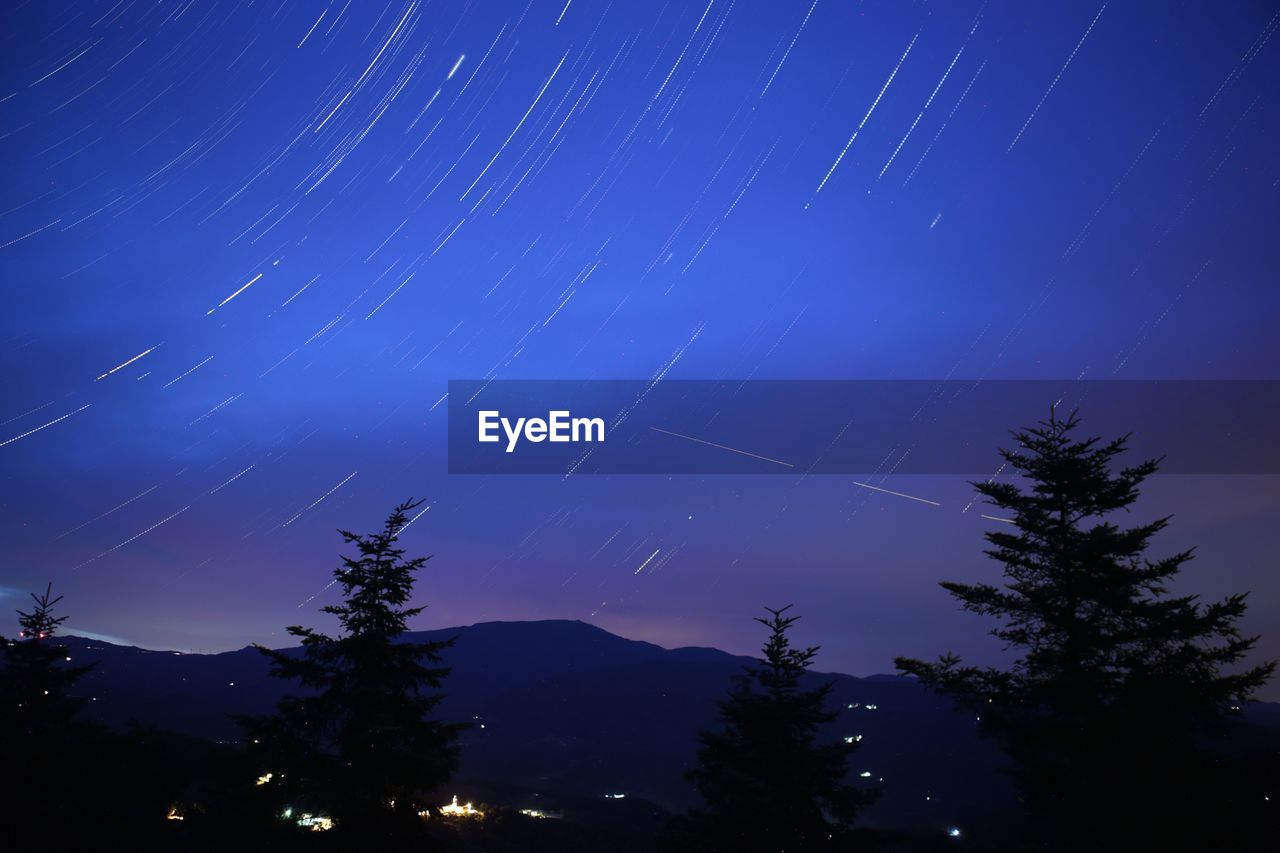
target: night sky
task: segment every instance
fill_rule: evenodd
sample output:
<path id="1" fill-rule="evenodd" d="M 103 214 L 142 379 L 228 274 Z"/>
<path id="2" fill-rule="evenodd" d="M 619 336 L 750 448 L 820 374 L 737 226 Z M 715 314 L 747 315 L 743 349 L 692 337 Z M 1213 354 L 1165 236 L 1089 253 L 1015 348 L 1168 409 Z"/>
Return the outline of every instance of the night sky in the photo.
<path id="1" fill-rule="evenodd" d="M 758 645 L 760 607 L 796 604 L 799 641 L 823 644 L 818 668 L 864 674 L 891 670 L 890 656 L 956 651 L 989 662 L 1000 654 L 981 619 L 960 613 L 936 580 L 996 580 L 999 567 L 982 557 L 983 512 L 962 477 L 894 476 L 865 481 L 930 503 L 861 487 L 850 476 L 447 476 L 448 379 L 1120 378 L 1277 378 L 1280 250 L 1280 11 L 1275 3 L 1128 3 L 491 0 L 26 3 L 7 4 L 0 42 L 0 275 L 5 299 L 0 318 L 0 602 L 7 611 L 52 579 L 73 630 L 149 647 L 212 651 L 283 641 L 285 624 L 325 625 L 342 528 L 370 530 L 405 496 L 427 501 L 402 540 L 412 552 L 434 554 L 419 585 L 423 629 L 495 619 L 578 618 L 632 638 L 749 651 Z M 1156 552 L 1198 545 L 1185 585 L 1208 596 L 1253 589 L 1247 630 L 1280 626 L 1280 477 L 1166 477 L 1151 482 L 1132 520 L 1177 513 Z M 1280 655 L 1280 631 L 1270 630 L 1257 657 Z"/>

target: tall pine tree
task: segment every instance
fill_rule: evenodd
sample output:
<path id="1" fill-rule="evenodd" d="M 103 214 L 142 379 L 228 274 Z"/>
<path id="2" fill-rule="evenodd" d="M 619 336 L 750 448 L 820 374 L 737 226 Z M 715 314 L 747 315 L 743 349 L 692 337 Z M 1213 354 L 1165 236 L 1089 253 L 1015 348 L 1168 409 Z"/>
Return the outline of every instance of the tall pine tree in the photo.
<path id="1" fill-rule="evenodd" d="M 833 682 L 810 688 L 800 685 L 819 647 L 793 648 L 786 633 L 799 617 L 784 615 L 789 608 L 767 609 L 770 618 L 755 618 L 770 631 L 759 661 L 737 677 L 728 697 L 719 704 L 720 731 L 702 731 L 697 765 L 688 775 L 704 799 L 705 808 L 691 813 L 672 834 L 694 850 L 742 853 L 797 853 L 848 849 L 853 822 L 860 808 L 874 799 L 871 793 L 846 784 L 847 763 L 858 744 L 850 742 L 819 743 L 819 728 L 837 718 L 826 706 Z"/>
<path id="2" fill-rule="evenodd" d="M 1008 669 L 972 667 L 949 653 L 933 663 L 897 658 L 898 667 L 977 710 L 984 729 L 1003 741 L 1040 842 L 1053 849 L 1133 849 L 1159 843 L 1205 843 L 1226 828 L 1214 826 L 1213 762 L 1207 749 L 1224 719 L 1272 675 L 1274 663 L 1238 668 L 1257 638 L 1242 636 L 1236 624 L 1246 609 L 1244 593 L 1209 603 L 1170 590 L 1170 584 L 1193 555 L 1190 549 L 1154 560 L 1146 556 L 1150 540 L 1168 526 L 1168 517 L 1124 529 L 1108 517 L 1135 504 L 1143 481 L 1158 470 L 1159 459 L 1112 470 L 1128 439 L 1077 438 L 1078 416 L 1063 419 L 1052 409 L 1047 421 L 1013 434 L 1018 448 L 1000 453 L 1025 484 L 992 481 L 974 484 L 978 492 L 1013 522 L 1012 529 L 987 532 L 988 555 L 1004 565 L 1004 585 L 941 583 L 967 610 L 998 621 L 991 633 L 1018 655 Z"/>
<path id="3" fill-rule="evenodd" d="M 396 506 L 379 532 L 368 535 L 340 531 L 345 543 L 355 545 L 358 555 L 344 558 L 333 574 L 343 591 L 343 603 L 321 609 L 338 617 L 343 633 L 336 638 L 298 625 L 286 629 L 302 643 L 301 654 L 258 647 L 271 661 L 273 675 L 298 682 L 307 692 L 281 700 L 276 716 L 244 720 L 262 763 L 262 772 L 272 774 L 265 782 L 277 805 L 287 801 L 297 814 L 305 809 L 331 815 L 340 831 L 364 838 L 395 836 L 419 824 L 418 812 L 431 808 L 420 797 L 448 781 L 457 764 L 456 738 L 459 727 L 432 719 L 431 714 L 444 697 L 438 690 L 449 670 L 441 665 L 442 653 L 453 641 L 408 642 L 404 638 L 409 620 L 425 608 L 408 606 L 416 576 L 428 557 L 406 558 L 396 541 L 416 503 L 409 501 Z"/>

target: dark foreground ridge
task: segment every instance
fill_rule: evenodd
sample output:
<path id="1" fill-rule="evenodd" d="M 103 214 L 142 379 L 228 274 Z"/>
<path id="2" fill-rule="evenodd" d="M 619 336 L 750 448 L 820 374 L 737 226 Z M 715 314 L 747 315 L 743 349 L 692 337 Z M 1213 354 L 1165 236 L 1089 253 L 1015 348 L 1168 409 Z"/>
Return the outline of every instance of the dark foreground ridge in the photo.
<path id="1" fill-rule="evenodd" d="M 713 725 L 716 702 L 749 659 L 709 648 L 666 649 L 650 643 L 625 639 L 581 621 L 554 620 L 526 622 L 493 622 L 405 635 L 411 641 L 457 638 L 445 657 L 452 670 L 439 718 L 471 724 L 461 737 L 462 768 L 452 784 L 462 801 L 476 801 L 655 831 L 668 815 L 694 805 L 694 791 L 682 777 L 694 759 L 697 730 Z M 979 738 L 975 716 L 953 710 L 949 702 L 905 677 L 813 674 L 811 681 L 835 680 L 830 702 L 840 710 L 829 736 L 862 738 L 851 769 L 857 782 L 883 791 L 859 822 L 868 827 L 934 829 L 940 838 L 954 827 L 966 832 L 999 821 L 1014 805 L 1012 787 L 1000 771 L 1002 755 L 994 745 Z M 233 746 L 244 736 L 230 715 L 267 713 L 292 687 L 268 675 L 267 661 L 251 647 L 218 655 L 154 651 L 68 636 L 62 638 L 76 664 L 96 663 L 77 690 L 89 700 L 84 715 L 117 728 L 136 724 Z M 1250 708 L 1240 748 L 1280 749 L 1280 705 L 1259 702 Z"/>

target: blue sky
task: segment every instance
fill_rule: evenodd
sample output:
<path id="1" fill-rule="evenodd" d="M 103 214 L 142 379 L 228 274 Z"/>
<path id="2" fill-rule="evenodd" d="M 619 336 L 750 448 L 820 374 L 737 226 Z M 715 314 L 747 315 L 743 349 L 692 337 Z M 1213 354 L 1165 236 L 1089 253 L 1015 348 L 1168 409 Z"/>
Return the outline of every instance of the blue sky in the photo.
<path id="1" fill-rule="evenodd" d="M 963 479 L 891 477 L 880 485 L 938 501 L 936 508 L 859 488 L 848 478 L 450 478 L 445 472 L 446 381 L 467 378 L 1276 378 L 1277 8 L 1271 3 L 774 3 L 728 0 L 634 4 L 579 1 L 334 3 L 24 3 L 1 35 L 0 150 L 8 167 L 0 213 L 0 359 L 5 587 L 58 587 L 76 626 L 152 646 L 216 650 L 280 638 L 284 625 L 318 618 L 340 543 L 334 527 L 371 527 L 403 496 L 423 497 L 431 507 L 405 536 L 409 547 L 436 555 L 422 583 L 425 627 L 493 618 L 581 618 L 644 640 L 751 649 L 759 606 L 794 602 L 832 670 L 885 671 L 892 655 L 955 649 L 990 658 L 981 622 L 957 613 L 935 580 L 994 577 Z M 1159 549 L 1201 545 L 1186 582 L 1209 595 L 1253 588 L 1253 627 L 1277 623 L 1275 477 L 1167 478 L 1152 483 L 1139 515 L 1178 512 Z"/>

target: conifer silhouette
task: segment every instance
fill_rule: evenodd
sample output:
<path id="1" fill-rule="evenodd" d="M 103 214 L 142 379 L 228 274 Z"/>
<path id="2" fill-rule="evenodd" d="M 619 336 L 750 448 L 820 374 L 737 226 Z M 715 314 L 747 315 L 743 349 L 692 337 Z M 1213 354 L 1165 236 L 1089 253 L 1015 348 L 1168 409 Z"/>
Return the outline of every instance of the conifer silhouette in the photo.
<path id="1" fill-rule="evenodd" d="M 83 700 L 71 696 L 70 691 L 77 681 L 90 670 L 92 666 L 65 666 L 69 658 L 67 648 L 56 639 L 57 631 L 67 616 L 53 616 L 53 609 L 64 596 L 52 597 L 51 582 L 42 595 L 30 594 L 35 606 L 29 611 L 17 610 L 21 630 L 16 640 L 1 640 L 4 650 L 4 666 L 0 673 L 0 693 L 4 698 L 3 710 L 4 730 L 16 740 L 34 741 L 69 724 L 83 705 Z"/>
<path id="2" fill-rule="evenodd" d="M 302 642 L 301 654 L 256 647 L 271 660 L 273 675 L 298 682 L 306 692 L 281 700 L 276 716 L 243 720 L 260 760 L 261 772 L 273 775 L 263 786 L 277 793 L 274 802 L 296 812 L 326 813 L 342 831 L 368 838 L 401 834 L 420 822 L 419 812 L 431 808 L 418 797 L 447 782 L 457 765 L 456 737 L 459 727 L 430 718 L 444 696 L 438 691 L 449 669 L 441 665 L 442 653 L 453 641 L 406 642 L 407 621 L 425 608 L 408 606 L 417 573 L 428 557 L 406 558 L 396 541 L 417 502 L 407 501 L 394 508 L 381 530 L 367 536 L 340 530 L 345 543 L 355 545 L 358 555 L 344 558 L 333 574 L 343 591 L 343 603 L 321 609 L 337 616 L 344 633 L 336 638 L 298 625 L 286 630 Z"/>
<path id="3" fill-rule="evenodd" d="M 720 703 L 720 730 L 701 732 L 697 766 L 688 775 L 704 799 L 706 808 L 693 812 L 676 832 L 689 847 L 707 851 L 776 853 L 849 849 L 850 833 L 858 810 L 874 798 L 871 793 L 846 784 L 847 762 L 858 745 L 854 742 L 819 743 L 819 728 L 837 718 L 826 706 L 833 683 L 805 688 L 801 683 L 819 648 L 794 648 L 786 634 L 799 617 L 784 615 L 789 608 L 766 608 L 770 618 L 755 618 L 770 631 L 758 662 L 739 675 L 726 699 Z"/>
<path id="4" fill-rule="evenodd" d="M 1213 822 L 1213 763 L 1204 747 L 1223 721 L 1272 675 L 1275 663 L 1235 668 L 1257 642 L 1236 627 L 1246 608 L 1244 593 L 1203 604 L 1196 595 L 1170 592 L 1170 584 L 1193 555 L 1190 549 L 1154 560 L 1146 556 L 1151 539 L 1169 525 L 1168 517 L 1123 529 L 1108 518 L 1136 503 L 1140 485 L 1159 468 L 1159 459 L 1112 471 L 1128 439 L 1077 438 L 1077 414 L 1062 418 L 1052 409 L 1047 420 L 1013 434 L 1017 449 L 1000 451 L 1007 464 L 1027 482 L 975 482 L 975 489 L 1012 521 L 1012 529 L 987 532 L 988 555 L 1004 565 L 1004 585 L 941 583 L 967 610 L 998 621 L 991 633 L 1018 655 L 1009 669 L 970 667 L 950 653 L 933 662 L 898 657 L 896 666 L 977 711 L 984 729 L 1001 740 L 1014 762 L 1013 772 L 1042 841 L 1050 849 L 1137 849 L 1163 843 L 1181 850 Z"/>
<path id="5" fill-rule="evenodd" d="M 88 799 L 77 787 L 85 782 L 85 769 L 93 765 L 92 747 L 97 745 L 90 726 L 76 718 L 85 701 L 71 695 L 73 687 L 93 666 L 72 665 L 70 653 L 55 635 L 67 617 L 52 615 L 62 596 L 53 597 L 51 583 L 41 595 L 31 594 L 34 605 L 29 611 L 17 610 L 21 631 L 16 639 L 0 638 L 0 753 L 5 763 L 0 778 L 0 821 L 14 827 L 18 822 L 42 828 L 47 843 L 69 843 L 68 826 L 55 827 L 54 821 L 71 805 L 84 815 L 83 802 Z"/>

